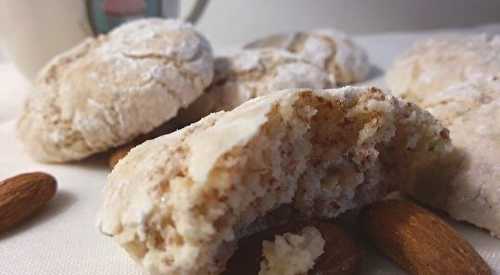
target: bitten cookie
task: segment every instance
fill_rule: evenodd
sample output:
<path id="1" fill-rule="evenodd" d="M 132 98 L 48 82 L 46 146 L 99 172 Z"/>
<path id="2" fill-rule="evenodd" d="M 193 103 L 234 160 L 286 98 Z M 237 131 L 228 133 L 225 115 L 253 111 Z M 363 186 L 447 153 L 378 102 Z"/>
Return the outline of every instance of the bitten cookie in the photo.
<path id="1" fill-rule="evenodd" d="M 425 107 L 448 127 L 454 144 L 458 149 L 456 157 L 450 164 L 449 178 L 437 177 L 430 177 L 418 185 L 408 185 L 406 191 L 419 200 L 432 206 L 446 211 L 455 219 L 469 222 L 479 227 L 489 230 L 494 235 L 500 238 L 500 171 L 499 167 L 500 157 L 500 80 L 492 79 L 481 79 L 472 81 L 451 87 L 447 90 L 437 93 L 423 102 L 421 106 Z M 445 169 L 437 169 L 436 174 L 446 173 Z"/>
<path id="2" fill-rule="evenodd" d="M 366 53 L 362 48 L 357 45 L 344 33 L 331 29 L 325 29 L 306 32 L 297 32 L 293 33 L 272 35 L 247 44 L 244 48 L 277 48 L 287 50 L 298 55 L 302 58 L 311 62 L 324 69 L 335 78 L 337 83 L 340 85 L 352 84 L 366 80 L 371 69 L 371 66 Z"/>
<path id="3" fill-rule="evenodd" d="M 36 83 L 35 92 L 28 99 L 18 125 L 18 136 L 24 143 L 29 153 L 37 160 L 49 162 L 61 162 L 81 159 L 93 154 L 125 143 L 142 134 L 146 133 L 175 116 L 179 108 L 186 106 L 199 97 L 212 80 L 213 74 L 213 59 L 209 43 L 191 25 L 179 21 L 156 19 L 145 19 L 131 22 L 116 29 L 109 34 L 86 40 L 73 49 L 55 58 L 42 70 Z"/>
<path id="4" fill-rule="evenodd" d="M 244 50 L 216 58 L 215 65 L 214 81 L 207 91 L 197 100 L 187 108 L 180 111 L 176 122 L 181 125 L 186 125 L 196 121 L 211 113 L 223 110 L 228 111 L 253 98 L 283 89 L 296 88 L 304 88 L 319 89 L 335 87 L 335 79 L 322 69 L 297 56 L 282 50 L 270 49 Z"/>
<path id="5" fill-rule="evenodd" d="M 214 113 L 191 125 L 175 132 L 144 143 L 136 147 L 114 167 L 105 188 L 104 200 L 99 217 L 99 228 L 103 233 L 111 236 L 138 262 L 152 274 L 219 274 L 234 251 L 239 235 L 257 219 L 284 205 L 290 205 L 307 216 L 332 218 L 348 210 L 382 198 L 390 186 L 403 180 L 415 180 L 434 158 L 448 151 L 450 146 L 446 130 L 427 112 L 374 88 L 362 87 L 347 87 L 334 90 L 284 90 L 248 101 L 231 111 Z"/>
<path id="6" fill-rule="evenodd" d="M 481 35 L 456 35 L 434 38 L 418 42 L 411 49 L 396 60 L 386 75 L 386 81 L 390 89 L 397 95 L 417 103 L 453 85 L 478 78 L 500 75 L 500 36 L 491 36 L 485 34 Z"/>

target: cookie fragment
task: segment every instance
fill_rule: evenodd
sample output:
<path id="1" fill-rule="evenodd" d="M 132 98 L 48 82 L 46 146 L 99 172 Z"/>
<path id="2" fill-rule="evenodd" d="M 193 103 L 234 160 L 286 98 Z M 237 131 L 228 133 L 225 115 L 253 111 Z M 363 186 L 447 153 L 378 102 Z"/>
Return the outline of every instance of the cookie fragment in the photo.
<path id="1" fill-rule="evenodd" d="M 290 233 L 286 233 L 282 235 L 276 235 L 274 241 L 264 241 L 262 245 L 263 246 L 262 253 L 264 258 L 260 265 L 259 275 L 296 275 L 307 274 L 309 270 L 313 269 L 315 261 L 324 253 L 325 240 L 323 238 L 320 231 L 314 227 L 305 227 L 299 234 Z"/>
<path id="2" fill-rule="evenodd" d="M 262 251 L 263 249 L 262 242 L 267 241 L 272 242 L 277 235 L 283 235 L 288 233 L 300 235 L 302 230 L 307 227 L 312 227 L 317 229 L 325 243 L 323 247 L 324 252 L 314 261 L 314 267 L 306 273 L 309 274 L 353 275 L 359 273 L 364 252 L 360 246 L 338 225 L 331 221 L 327 221 L 307 220 L 297 219 L 297 214 L 287 223 L 277 226 L 272 226 L 258 233 L 243 238 L 238 241 L 238 249 L 228 262 L 224 275 L 253 275 L 258 274 L 260 267 L 260 263 L 263 259 Z"/>
<path id="3" fill-rule="evenodd" d="M 236 247 L 237 236 L 259 218 L 281 206 L 289 204 L 306 216 L 332 218 L 350 209 L 359 207 L 380 198 L 403 178 L 409 181 L 415 180 L 436 156 L 448 152 L 450 145 L 443 127 L 428 113 L 414 105 L 402 101 L 375 88 L 365 87 L 347 87 L 342 89 L 324 90 L 284 90 L 251 100 L 231 111 L 212 114 L 193 124 L 175 132 L 144 143 L 136 147 L 116 165 L 109 177 L 99 218 L 99 227 L 102 232 L 113 237 L 136 261 L 153 274 L 219 274 Z"/>

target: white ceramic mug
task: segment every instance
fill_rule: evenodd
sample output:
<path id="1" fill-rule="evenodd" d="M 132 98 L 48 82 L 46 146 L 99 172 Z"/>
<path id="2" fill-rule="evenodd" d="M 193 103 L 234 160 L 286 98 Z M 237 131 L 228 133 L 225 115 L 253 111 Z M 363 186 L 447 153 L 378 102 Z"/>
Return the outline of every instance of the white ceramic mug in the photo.
<path id="1" fill-rule="evenodd" d="M 166 17 L 173 18 L 179 16 L 179 0 L 42 0 L 0 0 L 0 45 L 7 56 L 27 78 L 33 79 L 41 67 L 55 55 L 72 47 L 87 37 L 106 32 L 124 22 L 141 17 Z M 204 0 L 198 0 L 193 6 L 191 13 L 186 17 L 187 21 L 195 22 L 201 15 L 208 1 Z"/>

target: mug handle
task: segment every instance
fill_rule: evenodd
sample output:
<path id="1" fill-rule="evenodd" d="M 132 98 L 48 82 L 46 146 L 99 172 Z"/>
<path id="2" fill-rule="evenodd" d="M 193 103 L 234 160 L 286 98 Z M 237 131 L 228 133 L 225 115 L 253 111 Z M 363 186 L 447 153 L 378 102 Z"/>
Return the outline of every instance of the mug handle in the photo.
<path id="1" fill-rule="evenodd" d="M 196 24 L 205 10 L 209 0 L 197 0 L 193 6 L 190 12 L 186 17 L 184 20 L 193 24 Z"/>

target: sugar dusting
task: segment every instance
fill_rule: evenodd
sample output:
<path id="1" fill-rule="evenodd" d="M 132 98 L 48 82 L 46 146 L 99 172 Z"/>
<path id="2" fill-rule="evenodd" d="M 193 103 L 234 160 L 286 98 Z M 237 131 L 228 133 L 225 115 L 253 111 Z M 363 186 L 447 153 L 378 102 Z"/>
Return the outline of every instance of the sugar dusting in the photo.
<path id="1" fill-rule="evenodd" d="M 332 29 L 321 29 L 316 31 L 273 35 L 251 43 L 246 46 L 248 48 L 278 48 L 287 50 L 292 52 L 320 67 L 328 70 L 330 74 L 338 77 L 337 82 L 343 85 L 362 81 L 367 78 L 371 67 L 368 57 L 365 51 L 354 43 L 346 34 Z"/>
<path id="2" fill-rule="evenodd" d="M 494 76 L 500 76 L 500 36 L 494 36 L 486 34 L 464 35 L 454 35 L 438 36 L 418 42 L 408 51 L 397 60 L 387 74 L 387 83 L 394 93 L 414 101 L 419 102 L 458 83 Z"/>
<path id="3" fill-rule="evenodd" d="M 151 19 L 143 19 L 124 24 L 107 35 L 102 35 L 94 39 L 88 39 L 73 49 L 57 57 L 43 69 L 36 88 L 42 92 L 53 95 L 31 100 L 31 109 L 40 104 L 51 108 L 39 108 L 42 112 L 26 109 L 19 128 L 23 137 L 40 136 L 50 136 L 37 140 L 25 140 L 29 150 L 37 159 L 56 162 L 80 159 L 92 154 L 125 143 L 139 135 L 148 132 L 173 117 L 179 109 L 186 106 L 195 100 L 211 82 L 213 75 L 213 59 L 210 45 L 207 40 L 194 30 L 191 25 L 175 20 Z M 34 127 L 29 126 L 35 120 L 40 122 Z M 56 138 L 52 132 L 58 133 Z"/>

